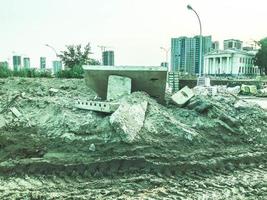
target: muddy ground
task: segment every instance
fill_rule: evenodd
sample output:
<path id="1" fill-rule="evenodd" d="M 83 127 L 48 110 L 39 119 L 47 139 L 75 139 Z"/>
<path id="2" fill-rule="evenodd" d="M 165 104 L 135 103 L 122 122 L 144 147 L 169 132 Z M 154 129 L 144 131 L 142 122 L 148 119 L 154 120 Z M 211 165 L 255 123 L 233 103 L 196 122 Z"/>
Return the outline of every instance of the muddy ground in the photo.
<path id="1" fill-rule="evenodd" d="M 0 80 L 0 199 L 266 199 L 267 193 L 267 115 L 265 111 L 256 105 L 246 102 L 235 97 L 215 97 L 195 96 L 183 109 L 171 104 L 161 105 L 144 93 L 138 92 L 124 98 L 123 102 L 148 102 L 144 123 L 142 128 L 133 142 L 125 143 L 121 135 L 117 133 L 110 123 L 110 114 L 106 114 L 77 109 L 73 107 L 75 99 L 90 100 L 94 99 L 95 95 L 90 89 L 86 87 L 83 80 L 37 79 L 10 78 Z M 15 107 L 21 115 L 14 114 Z"/>

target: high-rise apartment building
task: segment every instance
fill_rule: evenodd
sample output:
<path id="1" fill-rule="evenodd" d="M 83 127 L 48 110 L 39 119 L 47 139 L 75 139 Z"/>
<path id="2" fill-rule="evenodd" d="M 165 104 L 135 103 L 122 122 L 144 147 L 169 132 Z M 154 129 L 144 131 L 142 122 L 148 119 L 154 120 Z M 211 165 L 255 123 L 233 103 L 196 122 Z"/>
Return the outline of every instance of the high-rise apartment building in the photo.
<path id="1" fill-rule="evenodd" d="M 242 46 L 243 42 L 239 40 L 235 39 L 227 39 L 229 40 L 224 40 L 224 50 L 230 49 L 241 50 L 242 50 Z"/>
<path id="2" fill-rule="evenodd" d="M 23 67 L 26 68 L 30 68 L 30 58 L 26 57 L 24 58 L 23 59 Z"/>
<path id="3" fill-rule="evenodd" d="M 21 68 L 21 56 L 18 56 L 14 55 L 13 58 L 13 70 L 16 71 L 20 70 Z"/>
<path id="4" fill-rule="evenodd" d="M 183 37 L 176 38 L 172 38 L 171 41 L 171 70 L 190 74 L 197 74 L 199 73 L 200 61 L 200 36 L 196 36 L 192 38 L 187 37 L 183 36 Z M 204 62 L 203 59 L 205 54 L 211 51 L 212 45 L 211 36 L 202 36 L 202 67 Z M 202 70 L 203 72 L 203 67 Z"/>
<path id="5" fill-rule="evenodd" d="M 46 69 L 46 57 L 40 57 L 40 69 Z"/>
<path id="6" fill-rule="evenodd" d="M 103 65 L 108 66 L 114 66 L 114 51 L 104 51 L 102 55 L 102 57 Z"/>
<path id="7" fill-rule="evenodd" d="M 53 73 L 55 74 L 62 70 L 62 63 L 63 62 L 59 61 L 56 60 L 52 62 L 53 68 Z"/>

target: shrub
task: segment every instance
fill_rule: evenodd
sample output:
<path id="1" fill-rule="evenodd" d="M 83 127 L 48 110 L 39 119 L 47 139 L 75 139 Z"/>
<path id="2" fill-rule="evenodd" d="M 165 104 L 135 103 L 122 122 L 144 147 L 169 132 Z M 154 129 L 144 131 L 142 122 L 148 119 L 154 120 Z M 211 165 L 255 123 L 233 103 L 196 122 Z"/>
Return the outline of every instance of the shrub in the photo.
<path id="1" fill-rule="evenodd" d="M 12 71 L 9 69 L 7 68 L 9 67 L 1 66 L 0 67 L 0 78 L 6 78 L 12 76 Z"/>
<path id="2" fill-rule="evenodd" d="M 59 71 L 56 75 L 56 77 L 61 78 L 83 78 L 84 76 L 84 71 L 82 67 L 83 66 L 74 66 L 73 68 Z"/>

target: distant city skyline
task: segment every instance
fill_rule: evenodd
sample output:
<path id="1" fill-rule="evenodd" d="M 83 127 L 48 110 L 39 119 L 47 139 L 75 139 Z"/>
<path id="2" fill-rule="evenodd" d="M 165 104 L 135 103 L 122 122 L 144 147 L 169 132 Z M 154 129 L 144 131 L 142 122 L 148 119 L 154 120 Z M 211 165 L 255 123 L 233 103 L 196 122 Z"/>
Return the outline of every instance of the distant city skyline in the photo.
<path id="1" fill-rule="evenodd" d="M 190 74 L 199 74 L 200 62 L 200 50 L 202 57 L 201 62 L 203 67 L 204 62 L 203 59 L 204 55 L 212 50 L 212 37 L 210 36 L 202 36 L 202 51 L 200 48 L 200 36 L 190 37 L 191 38 L 183 36 L 182 37 L 174 38 L 171 39 L 171 67 L 172 71 L 177 71 Z M 202 67 L 201 73 L 203 72 L 203 68 Z"/>
<path id="2" fill-rule="evenodd" d="M 187 10 L 186 5 L 189 4 L 198 12 L 202 21 L 203 29 L 203 35 L 211 35 L 214 41 L 220 41 L 220 49 L 222 49 L 223 40 L 228 39 L 238 39 L 244 42 L 243 46 L 247 46 L 245 42 L 250 42 L 261 39 L 267 36 L 265 24 L 265 19 L 267 18 L 266 7 L 267 3 L 262 0 L 247 1 L 237 0 L 233 1 L 195 0 L 144 0 L 51 0 L 37 1 L 35 0 L 1 0 L 0 4 L 2 8 L 0 15 L 1 36 L 0 41 L 0 61 L 8 60 L 10 65 L 12 65 L 12 56 L 17 55 L 30 58 L 32 67 L 40 67 L 40 57 L 47 57 L 46 65 L 51 68 L 52 66 L 52 61 L 56 59 L 55 53 L 44 45 L 49 44 L 56 48 L 57 51 L 64 50 L 65 45 L 74 44 L 85 44 L 91 41 L 93 55 L 91 56 L 101 61 L 101 50 L 96 46 L 101 45 L 111 46 L 116 53 L 116 65 L 158 65 L 165 60 L 165 54 L 160 50 L 160 46 L 171 47 L 171 38 L 183 36 L 192 37 L 199 34 L 199 29 L 197 20 L 193 13 Z"/>

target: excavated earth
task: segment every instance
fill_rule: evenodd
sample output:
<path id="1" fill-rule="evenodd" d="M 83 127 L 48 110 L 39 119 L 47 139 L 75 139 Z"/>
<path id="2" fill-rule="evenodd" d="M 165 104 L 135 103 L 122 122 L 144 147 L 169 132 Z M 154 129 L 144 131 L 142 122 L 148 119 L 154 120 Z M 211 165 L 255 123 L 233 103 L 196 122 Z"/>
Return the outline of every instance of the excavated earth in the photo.
<path id="1" fill-rule="evenodd" d="M 122 135 L 117 132 L 110 122 L 110 115 L 86 110 L 81 110 L 74 107 L 75 99 L 92 100 L 96 98 L 96 94 L 86 87 L 83 80 L 9 78 L 0 80 L 0 199 L 267 199 L 267 113 L 259 107 L 233 96 L 227 97 L 217 96 L 213 97 L 201 96 L 195 96 L 188 104 L 181 108 L 171 104 L 167 97 L 165 105 L 159 104 L 143 92 L 137 92 L 123 98 L 120 104 L 131 104 L 148 102 L 143 125 L 133 141 L 126 143 Z"/>

